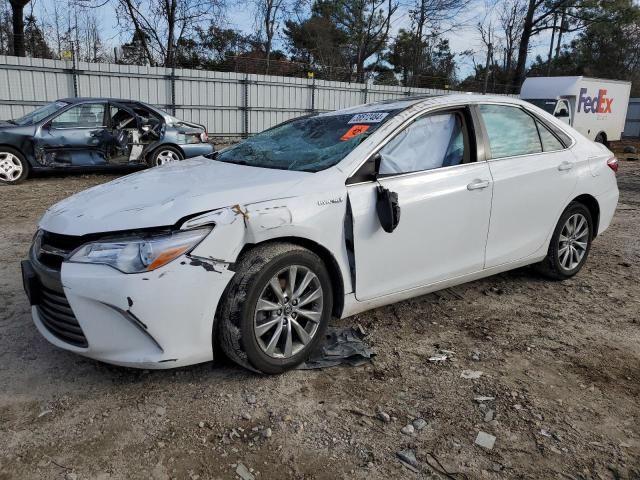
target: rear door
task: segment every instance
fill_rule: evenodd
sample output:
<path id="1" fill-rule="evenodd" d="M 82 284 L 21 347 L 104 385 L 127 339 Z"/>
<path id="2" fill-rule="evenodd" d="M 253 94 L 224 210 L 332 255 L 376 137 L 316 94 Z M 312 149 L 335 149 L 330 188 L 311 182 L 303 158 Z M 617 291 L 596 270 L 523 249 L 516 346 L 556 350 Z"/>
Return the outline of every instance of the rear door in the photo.
<path id="1" fill-rule="evenodd" d="M 477 161 L 476 144 L 470 110 L 465 108 L 424 115 L 414 120 L 379 149 L 381 157 L 379 181 L 361 180 L 367 178 L 358 171 L 348 185 L 348 195 L 352 213 L 356 279 L 356 298 L 362 301 L 431 284 L 482 270 L 490 212 L 492 183 L 488 165 L 483 161 Z M 376 210 L 377 190 L 378 184 L 398 194 L 401 213 L 399 225 L 391 234 L 382 229 Z M 363 170 L 371 163 L 365 163 Z"/>
<path id="2" fill-rule="evenodd" d="M 44 149 L 48 164 L 55 166 L 96 166 L 106 164 L 106 146 L 109 136 L 108 128 L 106 122 L 106 102 L 75 103 L 70 107 L 43 125 L 37 134 L 36 142 L 38 147 Z"/>
<path id="3" fill-rule="evenodd" d="M 489 268 L 521 260 L 540 252 L 553 229 L 560 214 L 574 190 L 577 182 L 575 158 L 566 148 L 571 140 L 560 132 L 547 127 L 538 119 L 519 106 L 486 104 L 477 107 L 483 121 L 488 144 L 486 148 L 489 166 L 493 180 L 493 193 L 491 219 L 487 243 L 485 268 Z"/>

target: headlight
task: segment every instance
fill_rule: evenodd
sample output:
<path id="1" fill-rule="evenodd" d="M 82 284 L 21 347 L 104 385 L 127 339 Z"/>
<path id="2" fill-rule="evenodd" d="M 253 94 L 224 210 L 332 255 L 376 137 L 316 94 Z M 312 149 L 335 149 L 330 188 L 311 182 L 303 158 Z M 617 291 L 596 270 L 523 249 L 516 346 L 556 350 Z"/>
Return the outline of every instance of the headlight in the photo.
<path id="1" fill-rule="evenodd" d="M 181 255 L 189 252 L 199 244 L 213 228 L 210 226 L 202 228 L 184 231 L 179 231 L 161 235 L 144 237 L 134 237 L 105 241 L 99 241 L 85 244 L 73 253 L 69 260 L 70 262 L 108 265 L 119 270 L 124 273 L 138 273 L 153 270 L 167 264 Z"/>

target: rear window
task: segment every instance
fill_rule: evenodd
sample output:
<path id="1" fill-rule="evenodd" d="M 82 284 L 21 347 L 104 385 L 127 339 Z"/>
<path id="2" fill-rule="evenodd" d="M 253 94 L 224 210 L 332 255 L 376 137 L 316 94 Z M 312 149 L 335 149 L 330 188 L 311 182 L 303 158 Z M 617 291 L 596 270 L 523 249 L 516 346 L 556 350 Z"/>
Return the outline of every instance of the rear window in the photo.
<path id="1" fill-rule="evenodd" d="M 214 159 L 225 162 L 267 168 L 298 171 L 317 172 L 335 165 L 354 149 L 368 136 L 403 109 L 351 112 L 347 114 L 330 114 L 305 117 L 286 122 L 252 137 L 217 154 Z"/>

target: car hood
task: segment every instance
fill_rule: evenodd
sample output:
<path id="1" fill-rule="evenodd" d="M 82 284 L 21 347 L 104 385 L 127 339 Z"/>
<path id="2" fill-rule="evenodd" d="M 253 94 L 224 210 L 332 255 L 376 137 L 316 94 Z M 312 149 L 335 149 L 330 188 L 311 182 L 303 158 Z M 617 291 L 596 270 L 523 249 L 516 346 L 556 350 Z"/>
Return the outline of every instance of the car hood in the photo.
<path id="1" fill-rule="evenodd" d="M 305 179 L 315 174 L 309 173 L 251 167 L 220 162 L 202 157 L 173 163 L 132 174 L 78 193 L 56 204 L 47 210 L 39 223 L 39 227 L 50 232 L 68 235 L 81 235 L 175 225 L 181 219 L 187 216 L 228 206 L 253 203 L 267 200 L 290 197 L 302 192 L 295 188 Z"/>

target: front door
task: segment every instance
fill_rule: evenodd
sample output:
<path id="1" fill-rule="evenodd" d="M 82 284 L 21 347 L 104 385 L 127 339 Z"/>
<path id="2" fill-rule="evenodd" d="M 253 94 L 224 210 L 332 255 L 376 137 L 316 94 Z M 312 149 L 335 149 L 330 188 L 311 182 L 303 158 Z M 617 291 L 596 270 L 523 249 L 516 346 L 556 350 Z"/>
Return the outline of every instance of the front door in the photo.
<path id="1" fill-rule="evenodd" d="M 415 120 L 380 149 L 379 185 L 397 193 L 401 210 L 400 221 L 395 231 L 387 234 L 382 228 L 376 211 L 377 181 L 355 183 L 347 187 L 352 212 L 356 279 L 356 298 L 361 301 L 416 288 L 482 270 L 490 213 L 492 184 L 488 165 L 483 161 L 477 162 L 473 129 L 469 110 L 463 109 L 425 115 Z"/>
<path id="2" fill-rule="evenodd" d="M 491 221 L 487 243 L 486 268 L 515 262 L 539 253 L 555 226 L 556 221 L 574 189 L 577 182 L 573 155 L 566 150 L 566 145 L 539 120 L 520 107 L 501 105 L 481 105 L 479 109 L 487 132 L 489 147 L 487 152 L 488 164 L 494 181 Z"/>
<path id="3" fill-rule="evenodd" d="M 47 165 L 54 166 L 96 166 L 106 164 L 106 146 L 110 136 L 105 120 L 106 103 L 95 102 L 75 104 L 45 124 L 36 135 L 36 142 L 38 147 L 43 149 Z"/>

